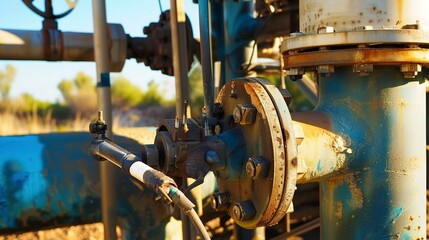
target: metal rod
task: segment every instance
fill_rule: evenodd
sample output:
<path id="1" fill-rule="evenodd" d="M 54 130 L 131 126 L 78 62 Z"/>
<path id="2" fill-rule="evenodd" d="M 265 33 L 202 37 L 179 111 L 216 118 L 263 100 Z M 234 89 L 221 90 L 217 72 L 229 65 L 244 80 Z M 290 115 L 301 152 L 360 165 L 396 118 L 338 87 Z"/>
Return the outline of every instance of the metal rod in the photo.
<path id="1" fill-rule="evenodd" d="M 187 44 L 186 23 L 185 25 L 186 18 L 184 10 L 184 4 L 183 0 L 171 0 L 170 3 L 171 7 L 170 12 L 171 34 L 172 38 L 173 60 L 173 65 L 175 78 L 176 94 L 176 115 L 180 117 L 182 113 L 189 113 L 189 111 L 184 109 L 184 101 L 189 102 L 189 90 L 188 71 L 187 48 Z"/>
<path id="2" fill-rule="evenodd" d="M 212 55 L 211 22 L 211 17 L 210 0 L 199 0 L 199 10 L 200 32 L 200 37 L 201 59 L 202 71 L 204 94 L 204 102 L 206 109 L 207 117 L 213 117 L 214 91 L 213 75 L 212 64 Z"/>
<path id="3" fill-rule="evenodd" d="M 301 77 L 303 78 L 296 81 L 295 80 L 296 85 L 300 90 L 314 106 L 317 104 L 318 99 L 317 88 L 315 84 L 308 76 L 304 75 Z"/>
<path id="4" fill-rule="evenodd" d="M 108 41 L 108 37 L 106 17 L 106 8 L 104 0 L 92 0 L 93 10 L 94 32 L 94 53 L 96 62 L 97 76 L 97 90 L 99 110 L 103 111 L 104 115 L 103 117 L 108 127 L 107 132 L 107 137 L 112 138 L 112 126 L 111 91 L 110 86 L 109 63 Z M 100 165 L 102 204 L 102 219 L 104 227 L 104 235 L 105 239 L 117 239 L 116 230 L 116 193 L 114 173 L 115 167 L 105 162 L 101 162 Z"/>
<path id="5" fill-rule="evenodd" d="M 287 239 L 294 236 L 298 236 L 308 232 L 319 227 L 320 227 L 320 218 L 316 218 L 316 219 L 310 221 L 298 227 L 293 229 L 289 232 L 284 233 L 269 240 L 282 240 Z"/>

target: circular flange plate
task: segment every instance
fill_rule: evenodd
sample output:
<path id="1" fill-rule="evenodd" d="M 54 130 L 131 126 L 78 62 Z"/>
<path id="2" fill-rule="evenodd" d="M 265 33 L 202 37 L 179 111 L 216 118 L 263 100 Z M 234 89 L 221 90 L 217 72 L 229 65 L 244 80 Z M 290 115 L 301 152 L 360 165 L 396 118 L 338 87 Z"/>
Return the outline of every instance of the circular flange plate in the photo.
<path id="1" fill-rule="evenodd" d="M 243 124 L 233 123 L 230 129 L 224 129 L 218 136 L 226 142 L 226 169 L 217 172 L 219 188 L 220 192 L 228 192 L 231 202 L 227 210 L 238 225 L 247 228 L 254 228 L 260 226 L 267 226 L 275 224 L 285 215 L 290 204 L 295 190 L 297 161 L 296 154 L 296 146 L 291 118 L 286 103 L 277 88 L 266 80 L 258 78 L 232 80 L 223 87 L 217 99 L 224 111 L 226 120 L 230 118 L 237 106 L 253 106 L 256 111 L 256 116 L 252 122 Z M 263 159 L 269 167 L 265 175 L 261 177 L 253 177 L 246 172 L 246 164 L 250 158 Z"/>

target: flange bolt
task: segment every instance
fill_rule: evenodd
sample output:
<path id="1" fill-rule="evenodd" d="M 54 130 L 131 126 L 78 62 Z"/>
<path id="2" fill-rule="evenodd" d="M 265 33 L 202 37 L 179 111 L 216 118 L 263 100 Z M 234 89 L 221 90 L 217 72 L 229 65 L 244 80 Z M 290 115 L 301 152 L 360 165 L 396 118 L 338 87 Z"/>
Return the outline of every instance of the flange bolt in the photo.
<path id="1" fill-rule="evenodd" d="M 222 211 L 227 209 L 231 204 L 230 196 L 228 192 L 219 192 L 211 195 L 210 203 L 213 209 L 217 211 Z"/>
<path id="2" fill-rule="evenodd" d="M 243 201 L 239 202 L 234 205 L 232 210 L 233 218 L 240 221 L 248 221 L 253 219 L 256 214 L 256 210 L 253 204 L 250 200 L 246 200 L 248 201 Z"/>

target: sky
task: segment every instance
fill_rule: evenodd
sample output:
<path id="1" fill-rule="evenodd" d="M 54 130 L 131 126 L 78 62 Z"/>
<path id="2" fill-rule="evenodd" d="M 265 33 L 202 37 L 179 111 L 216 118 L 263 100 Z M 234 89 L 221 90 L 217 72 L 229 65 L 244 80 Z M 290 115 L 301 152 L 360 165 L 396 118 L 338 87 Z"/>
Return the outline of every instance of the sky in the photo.
<path id="1" fill-rule="evenodd" d="M 59 82 L 64 79 L 73 79 L 80 70 L 96 79 L 95 62 L 58 62 L 36 61 L 20 61 L 0 60 L 0 70 L 5 70 L 6 64 L 12 64 L 16 69 L 16 76 L 10 93 L 10 97 L 17 97 L 24 93 L 28 93 L 40 100 L 51 101 L 62 101 L 61 94 L 57 87 Z M 107 23 L 118 23 L 122 25 L 126 33 L 134 37 L 144 37 L 142 29 L 150 23 L 158 21 L 161 12 L 158 0 L 106 0 Z M 0 0 L 0 29 L 37 30 L 42 28 L 42 18 L 34 13 L 20 0 Z M 121 73 L 111 73 L 111 79 L 122 76 L 141 88 L 146 89 L 149 81 L 154 80 L 160 85 L 160 89 L 169 97 L 174 97 L 174 78 L 164 75 L 159 71 L 153 71 L 142 63 L 137 63 L 133 58 L 126 61 Z M 92 0 L 79 0 L 74 10 L 67 16 L 58 20 L 58 28 L 64 32 L 93 32 L 92 5 Z M 198 17 L 198 4 L 192 4 L 192 0 L 185 0 L 185 10 L 191 20 L 195 37 L 199 34 Z M 52 0 L 55 14 L 64 12 L 67 8 L 64 0 Z M 169 9 L 170 0 L 160 0 L 163 11 Z M 40 9 L 44 10 L 44 0 L 34 0 L 33 3 Z"/>

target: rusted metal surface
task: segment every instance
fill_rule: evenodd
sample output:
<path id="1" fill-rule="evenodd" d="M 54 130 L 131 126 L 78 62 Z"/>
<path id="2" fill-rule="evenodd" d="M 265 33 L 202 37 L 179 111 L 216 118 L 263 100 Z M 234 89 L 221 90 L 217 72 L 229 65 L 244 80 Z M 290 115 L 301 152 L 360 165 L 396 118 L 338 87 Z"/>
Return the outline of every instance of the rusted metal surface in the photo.
<path id="1" fill-rule="evenodd" d="M 289 55 L 284 55 L 285 65 L 286 69 L 300 67 L 312 67 L 322 65 L 333 65 L 337 66 L 339 65 L 364 64 L 389 65 L 397 65 L 411 63 L 429 65 L 429 49 L 403 49 L 394 48 L 382 49 L 373 49 L 367 48 L 365 49 L 350 49 L 338 50 L 322 51 L 308 52 Z"/>
<path id="2" fill-rule="evenodd" d="M 352 45 L 356 46 L 362 44 L 377 46 L 377 45 L 400 44 L 425 44 L 429 43 L 429 32 L 424 30 L 416 29 L 399 29 L 395 30 L 389 29 L 383 29 L 379 30 L 366 30 L 342 32 L 337 32 L 318 34 L 299 34 L 293 37 L 287 38 L 281 45 L 281 52 L 297 50 L 302 50 L 310 48 L 329 47 L 334 47 Z"/>
<path id="3" fill-rule="evenodd" d="M 398 68 L 377 66 L 369 77 L 361 77 L 354 75 L 351 67 L 340 67 L 329 77 L 320 77 L 320 100 L 316 111 L 321 112 L 328 116 L 332 131 L 341 137 L 347 135 L 350 139 L 349 147 L 352 151 L 354 157 L 345 161 L 340 175 L 321 180 L 321 234 L 324 239 L 424 239 L 426 232 L 425 202 L 426 190 L 424 183 L 426 176 L 425 137 L 421 132 L 426 127 L 425 110 L 425 93 L 424 74 L 420 73 L 413 81 L 405 80 Z M 301 154 L 308 148 L 299 150 Z"/>
<path id="4" fill-rule="evenodd" d="M 63 133 L 59 134 L 50 134 L 0 137 L 0 148 L 3 149 L 0 159 L 0 234 L 7 234 L 65 226 L 76 225 L 101 221 L 101 212 L 100 205 L 101 199 L 100 174 L 98 162 L 89 157 L 87 150 L 87 143 L 91 136 L 86 133 Z M 165 225 L 169 219 L 168 208 L 161 202 L 154 202 L 155 195 L 150 189 L 142 190 L 140 186 L 125 178 L 120 170 L 115 170 L 118 181 L 110 188 L 116 188 L 118 195 L 117 211 L 121 221 L 117 223 L 122 227 L 123 236 L 127 236 L 126 239 L 163 239 L 165 235 Z M 138 152 L 141 146 L 137 141 L 115 135 L 115 140 L 119 144 L 126 145 L 131 151 Z"/>
<path id="5" fill-rule="evenodd" d="M 55 29 L 48 29 L 39 31 L 21 30 L 2 29 L 0 32 L 0 59 L 9 60 L 36 60 L 59 61 L 94 61 L 94 46 L 92 33 L 65 32 Z M 111 58 L 108 64 L 109 70 L 117 72 L 121 71 L 126 59 L 127 41 L 123 27 L 118 24 L 109 24 L 109 32 L 108 36 L 111 43 L 108 49 Z"/>
<path id="6" fill-rule="evenodd" d="M 305 162 L 306 169 L 305 169 L 304 173 L 298 175 L 297 184 L 318 181 L 341 174 L 347 170 L 347 163 L 354 158 L 353 151 L 351 147 L 351 140 L 349 136 L 345 134 L 339 135 L 333 131 L 329 117 L 325 114 L 320 112 L 304 112 L 302 113 L 295 113 L 291 115 L 295 123 L 302 127 L 304 135 L 304 140 L 298 145 L 299 159 Z"/>
<path id="7" fill-rule="evenodd" d="M 280 206 L 275 217 L 271 220 L 270 225 L 277 223 L 284 217 L 290 207 L 296 187 L 296 181 L 298 161 L 297 154 L 297 143 L 293 124 L 287 104 L 277 87 L 267 80 L 262 78 L 251 78 L 262 85 L 269 95 L 275 107 L 281 126 L 284 138 L 286 155 L 284 160 L 286 171 L 284 182 L 283 193 Z"/>
<path id="8" fill-rule="evenodd" d="M 374 29 L 383 29 L 381 28 L 392 29 L 399 28 L 407 24 L 420 24 L 424 26 L 429 26 L 429 18 L 425 10 L 429 8 L 429 3 L 424 0 L 407 1 L 403 0 L 396 1 L 384 0 L 364 0 L 360 1 L 346 0 L 342 1 L 330 0 L 324 1 L 314 0 L 299 1 L 300 19 L 300 31 L 306 33 L 316 33 L 319 27 L 326 26 L 332 26 L 338 31 L 349 31 L 355 28 L 369 25 L 374 27 Z"/>
<path id="9" fill-rule="evenodd" d="M 253 217 L 245 220 L 233 218 L 239 225 L 246 228 L 276 224 L 285 214 L 295 189 L 296 171 L 294 177 L 294 169 L 289 169 L 294 159 L 287 159 L 285 144 L 293 135 L 286 135 L 287 128 L 284 133 L 282 128 L 284 123 L 279 121 L 277 106 L 272 103 L 271 94 L 281 100 L 284 104 L 283 108 L 288 109 L 279 91 L 270 94 L 263 85 L 261 79 L 236 79 L 225 85 L 221 91 L 217 100 L 224 110 L 226 119 L 233 114 L 234 110 L 238 104 L 252 104 L 257 112 L 254 123 L 245 125 L 233 124 L 231 129 L 224 129 L 219 136 L 225 143 L 227 158 L 227 170 L 218 171 L 218 183 L 220 192 L 228 192 L 232 203 L 228 210 L 231 216 L 236 216 L 240 214 L 234 212 L 234 206 L 238 206 L 242 201 L 246 201 L 246 207 L 251 202 L 256 211 Z M 260 179 L 256 179 L 246 174 L 245 167 L 249 157 L 262 157 L 270 162 L 269 177 Z M 274 92 L 271 86 L 267 86 L 270 91 Z M 290 155 L 294 150 L 288 150 Z M 283 188 L 291 187 L 287 190 Z"/>

